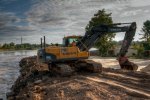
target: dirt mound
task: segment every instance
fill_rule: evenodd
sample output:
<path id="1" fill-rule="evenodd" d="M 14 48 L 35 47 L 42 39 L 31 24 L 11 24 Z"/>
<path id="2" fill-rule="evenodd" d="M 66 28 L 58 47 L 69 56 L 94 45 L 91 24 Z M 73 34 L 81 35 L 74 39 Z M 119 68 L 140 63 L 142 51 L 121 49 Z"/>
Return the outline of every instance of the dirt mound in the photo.
<path id="1" fill-rule="evenodd" d="M 49 71 L 39 71 L 40 66 L 36 63 L 36 57 L 28 57 L 30 58 L 25 58 L 21 60 L 20 64 L 21 70 L 20 69 L 21 74 L 19 78 L 16 81 L 14 85 L 11 90 L 13 90 L 7 95 L 8 100 L 67 100 L 76 100 L 80 99 L 87 100 L 100 100 L 98 99 L 107 100 L 105 99 L 113 100 L 117 100 L 138 99 L 150 99 L 150 85 L 149 87 L 150 79 L 150 75 L 145 73 L 136 72 L 123 70 L 116 70 L 107 68 L 103 68 L 103 72 L 101 74 L 97 73 L 79 72 L 72 76 L 68 77 L 63 77 L 56 75 L 58 74 L 47 72 Z"/>

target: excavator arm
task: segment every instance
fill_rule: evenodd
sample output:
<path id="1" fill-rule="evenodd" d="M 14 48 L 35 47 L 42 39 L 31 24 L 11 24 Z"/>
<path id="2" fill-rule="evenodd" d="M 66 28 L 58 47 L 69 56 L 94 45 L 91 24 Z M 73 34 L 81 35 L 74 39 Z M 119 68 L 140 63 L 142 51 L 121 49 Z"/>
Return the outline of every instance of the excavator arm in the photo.
<path id="1" fill-rule="evenodd" d="M 100 25 L 92 28 L 90 32 L 86 33 L 85 34 L 82 38 L 82 39 L 78 41 L 76 46 L 82 51 L 86 51 L 84 50 L 88 51 L 102 36 L 110 33 L 125 32 L 126 32 L 125 35 L 122 46 L 120 50 L 119 56 L 121 54 L 126 54 L 131 43 L 135 34 L 136 30 L 136 23 L 134 22 L 132 23 L 119 23 L 107 25 Z M 129 24 L 131 25 L 122 26 L 120 26 L 125 24 Z"/>
<path id="2" fill-rule="evenodd" d="M 130 46 L 132 41 L 134 38 L 136 30 L 136 23 L 134 23 L 136 22 L 132 23 L 127 31 L 126 30 L 125 36 L 123 41 L 122 46 L 120 50 L 119 55 L 126 55 L 126 54 L 128 51 L 129 46 Z"/>
<path id="3" fill-rule="evenodd" d="M 100 39 L 101 39 L 102 36 L 110 33 L 125 32 L 125 36 L 119 53 L 118 57 L 121 57 L 124 59 L 125 56 L 128 51 L 129 47 L 130 46 L 133 39 L 134 39 L 133 37 L 135 36 L 136 28 L 136 22 L 131 22 L 133 23 L 119 23 L 107 25 L 101 25 L 94 27 L 87 33 L 85 33 L 85 34 L 80 41 L 78 41 L 76 46 L 82 51 L 87 51 Z M 122 68 L 134 70 L 137 70 L 137 65 L 133 63 L 128 61 L 128 60 L 127 58 L 127 63 L 121 63 L 121 60 L 120 61 L 119 59 L 119 63 L 121 67 Z M 123 25 L 125 26 L 122 26 Z"/>

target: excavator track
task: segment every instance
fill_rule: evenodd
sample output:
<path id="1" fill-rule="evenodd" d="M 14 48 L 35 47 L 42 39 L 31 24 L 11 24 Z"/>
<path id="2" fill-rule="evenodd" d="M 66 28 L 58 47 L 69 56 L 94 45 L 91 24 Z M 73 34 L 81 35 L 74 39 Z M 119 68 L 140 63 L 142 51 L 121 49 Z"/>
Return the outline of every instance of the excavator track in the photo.
<path id="1" fill-rule="evenodd" d="M 81 60 L 77 62 L 77 64 L 79 68 L 80 69 L 85 70 L 96 73 L 101 73 L 102 71 L 102 64 L 91 60 Z"/>
<path id="2" fill-rule="evenodd" d="M 57 64 L 54 66 L 55 67 L 51 69 L 55 71 L 58 73 L 62 76 L 68 76 L 72 75 L 74 71 L 73 70 L 69 65 L 65 64 Z"/>

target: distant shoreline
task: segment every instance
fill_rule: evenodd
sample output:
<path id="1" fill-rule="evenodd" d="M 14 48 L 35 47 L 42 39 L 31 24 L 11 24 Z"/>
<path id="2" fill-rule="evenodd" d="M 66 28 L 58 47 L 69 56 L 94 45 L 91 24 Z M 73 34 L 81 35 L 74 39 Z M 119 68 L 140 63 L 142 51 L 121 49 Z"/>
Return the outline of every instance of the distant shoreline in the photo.
<path id="1" fill-rule="evenodd" d="M 37 50 L 39 49 L 22 49 L 18 50 L 12 49 L 3 50 L 5 49 L 0 49 L 0 52 L 7 52 L 11 51 L 9 52 L 14 51 L 28 51 Z"/>

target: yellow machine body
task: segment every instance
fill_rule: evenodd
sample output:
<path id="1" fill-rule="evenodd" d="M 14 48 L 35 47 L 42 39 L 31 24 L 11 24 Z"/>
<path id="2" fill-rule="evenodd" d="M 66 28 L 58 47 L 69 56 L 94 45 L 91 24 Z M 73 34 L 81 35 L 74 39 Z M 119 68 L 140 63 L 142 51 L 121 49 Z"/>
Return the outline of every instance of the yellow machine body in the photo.
<path id="1" fill-rule="evenodd" d="M 84 58 L 88 58 L 89 56 L 89 52 L 84 51 L 80 51 L 78 47 L 74 46 L 75 47 L 64 47 L 54 46 L 50 46 L 45 48 L 45 52 L 48 54 L 51 54 L 55 55 L 56 59 L 56 60 L 69 59 L 75 59 Z"/>
<path id="2" fill-rule="evenodd" d="M 71 45 L 74 43 L 76 44 L 77 41 L 83 37 L 80 36 L 66 36 L 68 37 L 64 37 L 63 40 L 63 44 L 58 46 L 59 45 L 55 46 L 50 46 L 43 48 L 45 49 L 41 49 L 38 51 L 38 55 L 42 61 L 50 63 L 48 62 L 56 62 L 58 61 L 63 62 L 67 60 L 76 60 L 83 59 L 87 59 L 89 56 L 90 55 L 88 51 L 80 51 L 80 49 L 75 45 Z"/>

